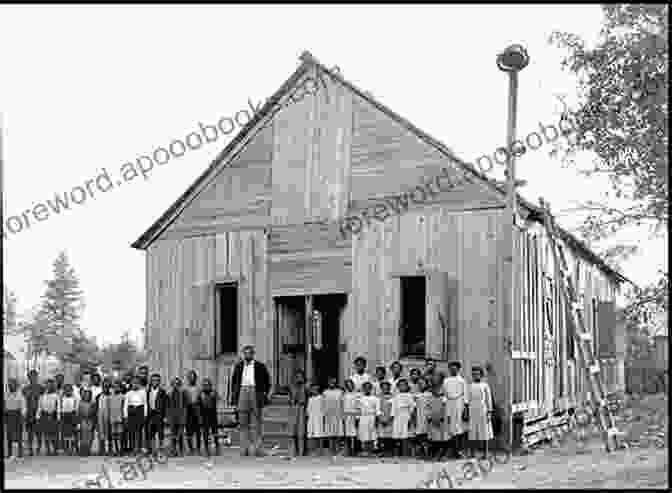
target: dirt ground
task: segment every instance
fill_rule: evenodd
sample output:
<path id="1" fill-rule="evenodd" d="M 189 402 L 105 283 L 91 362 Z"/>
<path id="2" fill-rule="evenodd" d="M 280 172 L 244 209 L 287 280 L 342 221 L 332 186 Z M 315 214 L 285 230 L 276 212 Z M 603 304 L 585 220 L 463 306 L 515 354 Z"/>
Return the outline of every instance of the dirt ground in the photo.
<path id="1" fill-rule="evenodd" d="M 634 403 L 623 413 L 621 425 L 631 441 L 637 438 L 640 444 L 607 454 L 598 436 L 593 436 L 583 445 L 569 435 L 564 444 L 543 445 L 528 455 L 512 457 L 508 464 L 494 464 L 493 470 L 485 478 L 477 477 L 469 481 L 463 479 L 463 460 L 434 463 L 407 460 L 347 458 L 303 458 L 292 461 L 282 455 L 262 458 L 240 458 L 235 449 L 227 449 L 223 455 L 208 459 L 199 457 L 169 458 L 167 463 L 148 470 L 145 480 L 124 481 L 120 465 L 113 460 L 97 457 L 82 459 L 67 457 L 41 457 L 5 461 L 5 488 L 82 488 L 87 479 L 94 479 L 105 463 L 113 488 L 396 488 L 417 488 L 422 481 L 444 469 L 453 479 L 455 488 L 613 488 L 617 489 L 668 488 L 667 401 L 666 396 L 650 396 Z"/>

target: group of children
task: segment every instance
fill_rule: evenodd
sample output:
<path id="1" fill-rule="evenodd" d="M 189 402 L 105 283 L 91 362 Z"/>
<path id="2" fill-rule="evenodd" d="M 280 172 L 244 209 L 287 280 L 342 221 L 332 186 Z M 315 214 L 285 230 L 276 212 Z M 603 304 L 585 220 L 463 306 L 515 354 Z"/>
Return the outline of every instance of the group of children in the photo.
<path id="1" fill-rule="evenodd" d="M 162 388 L 160 375 L 155 373 L 148 379 L 148 367 L 141 367 L 136 376 L 120 380 L 102 379 L 96 374 L 78 386 L 63 383 L 63 379 L 48 379 L 44 386 L 37 382 L 38 373 L 33 370 L 28 374 L 29 383 L 20 390 L 16 379 L 10 379 L 5 397 L 5 412 L 6 434 L 10 457 L 16 442 L 19 457 L 23 456 L 24 430 L 27 434 L 29 455 L 39 454 L 43 446 L 48 455 L 57 455 L 60 449 L 67 454 L 89 455 L 92 451 L 92 442 L 97 438 L 97 452 L 101 455 L 120 455 L 140 452 L 143 448 L 151 451 L 157 439 L 159 448 L 163 446 L 165 426 L 169 426 L 172 434 L 172 452 L 176 455 L 185 453 L 184 439 L 186 435 L 189 452 L 196 453 L 201 451 L 201 437 L 206 453 L 210 453 L 211 437 L 218 453 L 217 428 L 217 402 L 219 398 L 210 380 L 205 378 L 199 386 L 197 372 L 189 371 L 184 388 L 180 378 L 174 378 L 170 392 Z"/>
<path id="2" fill-rule="evenodd" d="M 485 371 L 479 366 L 472 367 L 472 380 L 469 385 L 460 374 L 461 364 L 457 362 L 450 363 L 448 376 L 436 370 L 434 360 L 427 359 L 423 373 L 419 368 L 412 368 L 407 379 L 402 376 L 403 366 L 395 361 L 390 367 L 391 377 L 387 378 L 386 367 L 377 367 L 372 378 L 366 371 L 366 358 L 358 357 L 354 363 L 356 371 L 340 388 L 335 378 L 330 379 L 324 392 L 317 384 L 306 384 L 304 371 L 296 371 L 295 381 L 290 390 L 290 403 L 292 407 L 292 429 L 296 455 L 306 455 L 305 438 L 309 448 L 308 452 L 322 454 L 326 443 L 331 454 L 336 454 L 343 438 L 348 455 L 370 456 L 375 452 L 384 455 L 410 456 L 441 459 L 451 450 L 454 458 L 464 454 L 468 448 L 471 453 L 478 444 L 487 449 L 487 444 L 494 436 L 492 423 L 494 404 L 489 385 L 483 381 Z"/>

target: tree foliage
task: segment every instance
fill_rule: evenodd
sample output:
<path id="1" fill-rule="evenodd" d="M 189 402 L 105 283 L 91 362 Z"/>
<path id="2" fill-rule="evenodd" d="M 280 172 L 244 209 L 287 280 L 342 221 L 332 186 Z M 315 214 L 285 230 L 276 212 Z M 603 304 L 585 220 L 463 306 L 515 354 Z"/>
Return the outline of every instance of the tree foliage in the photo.
<path id="1" fill-rule="evenodd" d="M 563 117 L 573 122 L 577 134 L 560 151 L 565 162 L 576 166 L 575 157 L 579 151 L 592 151 L 596 157 L 591 168 L 580 170 L 588 176 L 601 175 L 607 176 L 612 188 L 604 201 L 594 200 L 581 204 L 580 210 L 587 214 L 578 231 L 587 241 L 599 241 L 631 227 L 648 227 L 655 237 L 667 233 L 669 173 L 668 66 L 669 62 L 668 35 L 668 6 L 664 4 L 611 4 L 602 6 L 605 18 L 598 43 L 590 48 L 580 37 L 570 33 L 553 32 L 550 42 L 568 51 L 563 67 L 577 75 L 581 102 L 576 110 L 567 110 Z M 642 289 L 636 288 L 629 294 L 630 304 L 626 310 L 629 321 L 641 326 L 651 314 L 668 308 L 669 274 L 661 271 L 658 281 Z M 612 266 L 638 250 L 635 245 L 618 245 L 603 253 Z"/>
<path id="2" fill-rule="evenodd" d="M 21 331 L 18 323 L 16 307 L 17 305 L 17 300 L 15 294 L 5 286 L 3 288 L 3 335 L 16 335 Z"/>
<path id="3" fill-rule="evenodd" d="M 140 351 L 130 338 L 127 330 L 122 337 L 120 343 L 109 345 L 103 348 L 102 353 L 103 364 L 106 370 L 114 370 L 119 371 L 122 375 L 132 370 L 137 366 L 144 363 L 146 359 L 144 352 Z"/>
<path id="4" fill-rule="evenodd" d="M 52 279 L 45 281 L 46 287 L 39 306 L 33 318 L 25 325 L 24 329 L 34 360 L 40 355 L 54 354 L 59 357 L 65 362 L 70 362 L 78 364 L 83 367 L 91 367 L 99 364 L 100 356 L 96 343 L 86 335 L 80 326 L 81 313 L 84 307 L 83 294 L 80 288 L 79 278 L 70 264 L 65 252 L 61 252 L 53 263 L 53 275 Z"/>
<path id="5" fill-rule="evenodd" d="M 589 213 L 581 231 L 590 239 L 600 239 L 613 233 L 626 226 L 650 224 L 655 230 L 665 227 L 668 219 L 668 137 L 669 133 L 668 110 L 668 65 L 669 61 L 668 40 L 668 6 L 664 4 L 651 5 L 635 4 L 613 4 L 603 6 L 605 21 L 597 46 L 589 47 L 575 34 L 554 32 L 550 41 L 570 52 L 563 62 L 563 66 L 578 76 L 582 103 L 576 110 L 567 112 L 564 117 L 573 120 L 576 131 L 576 140 L 568 145 L 564 158 L 572 163 L 577 151 L 593 151 L 597 157 L 593 168 L 583 171 L 588 174 L 606 174 L 612 186 L 613 197 L 626 200 L 628 205 L 623 208 L 597 201 L 586 204 Z"/>

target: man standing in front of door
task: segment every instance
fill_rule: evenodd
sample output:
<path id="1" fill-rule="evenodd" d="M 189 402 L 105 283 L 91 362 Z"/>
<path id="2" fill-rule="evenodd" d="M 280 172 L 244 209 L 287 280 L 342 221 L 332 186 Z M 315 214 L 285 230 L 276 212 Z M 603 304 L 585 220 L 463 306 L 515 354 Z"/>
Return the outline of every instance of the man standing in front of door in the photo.
<path id="1" fill-rule="evenodd" d="M 270 376 L 266 366 L 262 363 L 254 360 L 255 351 L 253 346 L 248 345 L 243 348 L 243 360 L 237 363 L 234 369 L 232 377 L 232 403 L 236 408 L 240 426 L 240 436 L 241 456 L 252 455 L 262 456 L 262 440 L 263 408 L 268 401 L 268 394 L 270 390 Z M 250 430 L 252 424 L 254 429 L 254 436 Z M 252 450 L 249 449 L 252 442 Z"/>

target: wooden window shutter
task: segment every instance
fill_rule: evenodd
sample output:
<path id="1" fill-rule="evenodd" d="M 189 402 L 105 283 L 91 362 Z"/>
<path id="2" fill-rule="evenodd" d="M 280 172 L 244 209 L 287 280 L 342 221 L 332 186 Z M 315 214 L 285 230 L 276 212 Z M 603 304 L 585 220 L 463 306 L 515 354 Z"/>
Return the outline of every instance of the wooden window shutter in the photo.
<path id="1" fill-rule="evenodd" d="M 612 358 L 616 356 L 616 333 L 617 325 L 615 303 L 614 301 L 602 301 L 598 303 L 597 331 L 599 335 L 598 340 L 599 344 L 598 353 L 599 358 Z"/>
<path id="2" fill-rule="evenodd" d="M 563 297 L 563 304 L 565 307 L 565 313 L 567 345 L 567 356 L 571 359 L 575 358 L 575 339 L 576 329 L 571 308 Z"/>
<path id="3" fill-rule="evenodd" d="M 457 342 L 457 281 L 453 279 L 446 273 L 438 272 L 428 274 L 428 308 L 427 355 L 439 359 L 458 359 Z"/>
<path id="4" fill-rule="evenodd" d="M 192 359 L 199 360 L 214 358 L 214 347 L 215 337 L 214 328 L 215 324 L 214 301 L 214 284 L 212 283 L 193 285 L 191 289 L 192 307 L 191 325 L 188 330 L 188 343 Z"/>

